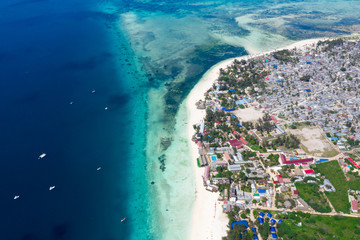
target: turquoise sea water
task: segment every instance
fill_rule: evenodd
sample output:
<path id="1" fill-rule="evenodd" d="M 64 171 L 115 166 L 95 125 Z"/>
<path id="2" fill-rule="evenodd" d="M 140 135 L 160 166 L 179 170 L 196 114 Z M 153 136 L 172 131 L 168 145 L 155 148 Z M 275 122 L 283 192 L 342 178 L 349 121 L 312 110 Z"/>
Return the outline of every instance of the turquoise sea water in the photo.
<path id="1" fill-rule="evenodd" d="M 0 225 L 1 239 L 186 239 L 190 230 L 192 207 L 195 196 L 192 164 L 190 159 L 186 133 L 186 110 L 182 104 L 186 96 L 207 69 L 219 61 L 251 52 L 269 50 L 299 39 L 347 34 L 357 30 L 359 23 L 359 1 L 231 1 L 71 0 L 5 0 L 0 2 L 0 24 L 2 32 L 0 39 L 0 103 L 1 117 L 0 208 L 3 218 Z M 44 151 L 48 156 L 40 161 L 36 158 Z M 57 186 L 52 192 L 47 189 L 53 185 Z M 19 200 L 13 201 L 14 195 L 20 195 Z"/>

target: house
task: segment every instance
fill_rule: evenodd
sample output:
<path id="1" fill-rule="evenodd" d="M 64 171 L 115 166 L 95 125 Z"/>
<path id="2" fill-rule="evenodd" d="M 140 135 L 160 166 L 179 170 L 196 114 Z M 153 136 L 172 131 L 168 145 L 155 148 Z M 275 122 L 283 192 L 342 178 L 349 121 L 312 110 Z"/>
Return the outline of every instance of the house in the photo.
<path id="1" fill-rule="evenodd" d="M 297 190 L 293 190 L 293 198 L 298 198 L 299 196 L 299 191 Z"/>
<path id="2" fill-rule="evenodd" d="M 241 170 L 241 166 L 239 165 L 228 165 L 228 170 L 232 172 L 235 171 L 240 171 Z"/>
<path id="3" fill-rule="evenodd" d="M 304 174 L 302 170 L 298 168 L 297 167 L 294 171 L 294 174 L 297 176 L 304 176 Z"/>
<path id="4" fill-rule="evenodd" d="M 210 171 L 210 167 L 208 166 L 206 166 L 204 170 L 203 179 L 206 184 L 209 184 L 210 183 L 209 179 Z"/>
<path id="5" fill-rule="evenodd" d="M 351 203 L 351 208 L 352 212 L 357 213 L 358 211 L 358 202 L 356 200 L 352 200 Z"/>
<path id="6" fill-rule="evenodd" d="M 241 147 L 241 145 L 242 145 L 240 141 L 236 139 L 232 139 L 234 140 L 229 140 L 229 144 L 234 147 L 234 146 L 237 147 Z"/>
<path id="7" fill-rule="evenodd" d="M 313 169 L 306 169 L 308 170 L 304 170 L 304 174 L 307 175 L 314 174 L 315 173 Z"/>
<path id="8" fill-rule="evenodd" d="M 266 193 L 266 190 L 264 189 L 258 189 L 258 193 L 259 193 L 261 197 L 264 197 Z"/>
<path id="9" fill-rule="evenodd" d="M 295 160 L 287 160 L 285 155 L 284 154 L 280 154 L 281 162 L 282 165 L 300 164 L 309 163 L 313 163 L 314 158 L 310 158 Z"/>

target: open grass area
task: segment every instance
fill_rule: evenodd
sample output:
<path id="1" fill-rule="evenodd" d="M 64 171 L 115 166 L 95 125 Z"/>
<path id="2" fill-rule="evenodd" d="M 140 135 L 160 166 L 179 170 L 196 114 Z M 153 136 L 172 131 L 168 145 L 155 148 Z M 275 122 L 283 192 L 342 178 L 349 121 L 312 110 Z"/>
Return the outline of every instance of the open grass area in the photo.
<path id="1" fill-rule="evenodd" d="M 349 187 L 353 190 L 360 190 L 360 178 L 356 178 L 355 180 L 347 182 L 349 183 Z"/>
<path id="2" fill-rule="evenodd" d="M 336 211 L 340 211 L 346 213 L 350 213 L 350 204 L 348 199 L 348 195 L 349 183 L 346 179 L 337 161 L 324 162 L 326 163 L 317 164 L 315 171 L 320 173 L 326 176 L 334 186 L 336 190 L 335 192 L 326 192 L 326 194 Z"/>
<path id="3" fill-rule="evenodd" d="M 296 187 L 299 192 L 299 196 L 304 200 L 316 211 L 324 213 L 329 212 L 331 212 L 331 209 L 323 193 L 319 191 L 319 186 L 315 183 L 301 183 L 297 182 L 296 184 L 295 182 Z"/>
<path id="4" fill-rule="evenodd" d="M 277 231 L 280 238 L 293 240 L 292 239 L 310 240 L 315 239 L 342 239 L 340 240 L 360 239 L 360 225 L 358 224 L 359 218 L 332 216 L 312 215 L 308 213 L 296 212 L 291 212 L 286 215 L 278 212 L 278 217 L 284 221 L 284 223 L 278 224 Z M 301 227 L 297 226 L 299 222 L 303 223 Z"/>
<path id="5" fill-rule="evenodd" d="M 259 151 L 261 153 L 265 153 L 266 151 L 267 150 L 262 148 L 258 145 L 249 145 L 250 148 L 255 151 Z"/>

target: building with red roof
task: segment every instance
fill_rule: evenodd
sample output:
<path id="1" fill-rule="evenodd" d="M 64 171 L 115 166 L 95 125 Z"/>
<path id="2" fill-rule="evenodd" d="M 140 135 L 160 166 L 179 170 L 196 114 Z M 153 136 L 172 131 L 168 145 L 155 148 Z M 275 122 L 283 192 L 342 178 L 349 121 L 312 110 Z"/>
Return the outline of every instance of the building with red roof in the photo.
<path id="1" fill-rule="evenodd" d="M 309 163 L 313 163 L 313 158 L 309 158 L 296 160 L 287 160 L 285 155 L 283 154 L 280 155 L 281 160 L 281 164 L 284 165 L 298 164 Z"/>
<path id="2" fill-rule="evenodd" d="M 304 174 L 314 174 L 315 173 L 313 169 L 306 169 L 308 170 L 304 170 Z"/>
<path id="3" fill-rule="evenodd" d="M 346 158 L 355 166 L 353 167 L 360 168 L 356 162 L 351 159 L 353 158 Z"/>
<path id="4" fill-rule="evenodd" d="M 230 145 L 233 146 L 241 146 L 242 144 L 239 140 L 235 139 L 231 140 L 229 140 Z"/>
<path id="5" fill-rule="evenodd" d="M 249 144 L 244 138 L 240 137 L 240 140 L 243 144 L 248 145 Z"/>
<path id="6" fill-rule="evenodd" d="M 356 200 L 352 200 L 351 203 L 351 208 L 352 212 L 356 212 L 357 214 L 358 210 L 358 202 Z"/>

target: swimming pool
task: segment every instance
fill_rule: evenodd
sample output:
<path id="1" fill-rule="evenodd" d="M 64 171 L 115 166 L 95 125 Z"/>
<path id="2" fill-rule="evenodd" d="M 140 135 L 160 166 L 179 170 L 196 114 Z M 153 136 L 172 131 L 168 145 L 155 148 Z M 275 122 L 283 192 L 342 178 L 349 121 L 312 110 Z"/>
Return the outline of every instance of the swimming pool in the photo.
<path id="1" fill-rule="evenodd" d="M 217 160 L 217 156 L 211 156 L 212 161 L 216 161 Z"/>

